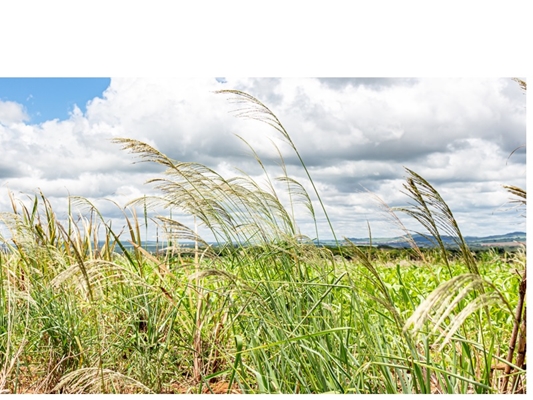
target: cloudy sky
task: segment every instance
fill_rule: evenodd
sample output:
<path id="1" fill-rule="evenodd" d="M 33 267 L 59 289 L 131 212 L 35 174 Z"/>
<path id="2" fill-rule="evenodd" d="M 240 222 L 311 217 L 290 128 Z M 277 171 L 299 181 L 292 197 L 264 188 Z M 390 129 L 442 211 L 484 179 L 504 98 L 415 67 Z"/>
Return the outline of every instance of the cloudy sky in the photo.
<path id="1" fill-rule="evenodd" d="M 236 135 L 242 136 L 253 146 L 274 177 L 282 174 L 273 141 L 281 148 L 290 175 L 309 187 L 297 157 L 273 129 L 262 123 L 236 118 L 231 112 L 238 107 L 227 100 L 229 96 L 213 93 L 221 89 L 237 89 L 255 96 L 275 113 L 291 136 L 316 184 L 338 236 L 367 237 L 369 223 L 374 237 L 395 236 L 401 233 L 380 211 L 378 203 L 367 191 L 377 195 L 390 206 L 406 206 L 409 200 L 402 192 L 406 167 L 422 175 L 439 191 L 454 213 L 463 234 L 481 236 L 525 230 L 525 217 L 508 203 L 510 196 L 501 185 L 526 186 L 526 139 L 526 95 L 518 84 L 509 78 L 217 78 L 147 79 L 124 78 L 74 80 L 40 79 L 34 81 L 0 78 L 0 212 L 9 210 L 8 189 L 20 198 L 39 189 L 52 201 L 59 216 L 65 214 L 68 194 L 89 198 L 110 219 L 119 218 L 120 212 L 106 198 L 123 205 L 140 195 L 157 193 L 144 181 L 161 175 L 163 169 L 147 164 L 132 164 L 136 159 L 109 140 L 118 136 L 143 140 L 175 160 L 201 162 L 228 177 L 236 175 L 238 167 L 261 181 L 260 170 L 247 148 Z M 304 208 L 296 212 L 302 233 L 314 236 L 313 226 Z M 318 215 L 321 238 L 332 237 L 323 218 Z M 406 226 L 417 229 L 417 225 L 405 219 Z"/>

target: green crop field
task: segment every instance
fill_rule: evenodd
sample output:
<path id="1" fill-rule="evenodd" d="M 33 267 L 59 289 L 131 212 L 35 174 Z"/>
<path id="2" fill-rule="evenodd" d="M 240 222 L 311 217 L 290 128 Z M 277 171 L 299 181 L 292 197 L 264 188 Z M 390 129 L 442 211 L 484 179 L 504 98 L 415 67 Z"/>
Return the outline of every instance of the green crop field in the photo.
<path id="1" fill-rule="evenodd" d="M 302 184 L 286 174 L 260 184 L 245 174 L 228 180 L 202 164 L 176 162 L 145 143 L 125 138 L 115 141 L 144 161 L 166 166 L 166 174 L 152 179 L 162 196 L 140 200 L 121 208 L 127 225 L 125 232 L 117 232 L 87 199 L 71 197 L 68 218 L 59 220 L 45 195 L 39 193 L 30 203 L 11 197 L 12 210 L 0 213 L 0 223 L 7 233 L 0 241 L 0 393 L 342 393 L 365 394 L 419 393 L 526 393 L 525 246 L 503 254 L 494 250 L 472 252 L 465 242 L 453 214 L 435 188 L 415 171 L 407 170 L 405 189 L 412 206 L 388 210 L 394 218 L 398 214 L 414 218 L 436 243 L 433 249 L 419 249 L 414 242 L 411 249 L 381 249 L 354 245 L 320 247 L 299 234 L 292 209 L 295 204 L 306 206 L 313 219 L 320 213 L 327 214 L 311 176 L 285 128 L 266 106 L 243 92 L 225 91 L 244 105 L 239 116 L 268 122 L 289 144 L 306 171 L 313 193 L 308 193 Z M 196 217 L 198 222 L 211 231 L 219 244 L 213 247 L 197 236 L 194 229 L 168 217 L 146 218 L 147 209 L 153 205 L 179 209 Z M 141 233 L 152 222 L 167 234 L 165 252 L 145 251 Z M 284 206 L 272 183 L 274 179 L 284 184 L 291 203 Z M 442 234 L 454 237 L 457 250 L 452 252 L 440 240 Z M 525 190 L 510 187 L 518 202 L 525 205 Z M 184 240 L 197 244 L 193 247 L 180 247 L 177 243 Z M 74 211 L 84 209 L 84 218 Z"/>

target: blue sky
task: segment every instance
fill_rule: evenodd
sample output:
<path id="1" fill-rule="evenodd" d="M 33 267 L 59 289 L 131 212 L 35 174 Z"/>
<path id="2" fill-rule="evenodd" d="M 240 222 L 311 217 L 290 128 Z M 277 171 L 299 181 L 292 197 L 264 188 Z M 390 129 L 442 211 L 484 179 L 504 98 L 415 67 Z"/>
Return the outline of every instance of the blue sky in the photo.
<path id="1" fill-rule="evenodd" d="M 17 102 L 23 106 L 29 119 L 28 123 L 35 124 L 54 119 L 65 120 L 69 118 L 69 113 L 73 111 L 75 104 L 85 113 L 87 102 L 95 97 L 102 97 L 102 93 L 110 84 L 110 78 L 0 78 L 0 100 Z"/>

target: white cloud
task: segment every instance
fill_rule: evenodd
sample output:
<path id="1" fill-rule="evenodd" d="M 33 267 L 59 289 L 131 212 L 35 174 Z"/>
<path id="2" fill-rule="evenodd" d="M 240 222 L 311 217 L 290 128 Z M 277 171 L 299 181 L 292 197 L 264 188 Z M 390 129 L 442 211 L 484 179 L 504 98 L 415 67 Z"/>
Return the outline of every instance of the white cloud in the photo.
<path id="1" fill-rule="evenodd" d="M 0 125 L 4 125 L 7 126 L 13 124 L 20 123 L 27 120 L 28 116 L 24 108 L 21 104 L 11 101 L 4 101 L 0 100 Z"/>
<path id="2" fill-rule="evenodd" d="M 127 137 L 146 141 L 174 159 L 204 163 L 225 175 L 235 174 L 234 166 L 256 176 L 261 170 L 249 155 L 249 150 L 234 134 L 240 134 L 253 146 L 274 175 L 281 174 L 277 153 L 271 142 L 275 142 L 283 153 L 289 172 L 310 187 L 294 153 L 277 132 L 265 124 L 235 118 L 229 113 L 239 106 L 227 102 L 229 96 L 213 94 L 218 89 L 239 89 L 256 96 L 276 114 L 288 131 L 314 177 L 339 236 L 363 236 L 367 234 L 366 219 L 371 223 L 374 236 L 388 236 L 387 225 L 376 212 L 377 206 L 359 191 L 364 187 L 378 194 L 390 205 L 406 205 L 407 199 L 401 193 L 405 166 L 419 173 L 435 185 L 452 208 L 456 208 L 467 234 L 501 233 L 512 228 L 508 215 L 495 210 L 509 197 L 500 185 L 507 184 L 525 187 L 525 159 L 523 150 L 506 160 L 512 151 L 525 142 L 525 97 L 516 83 L 508 79 L 353 79 L 347 80 L 226 78 L 225 84 L 211 79 L 113 79 L 103 96 L 88 103 L 86 114 L 75 108 L 67 121 L 54 120 L 38 125 L 24 124 L 25 114 L 21 104 L 0 101 L 0 144 L 2 151 L 0 162 L 0 182 L 11 189 L 28 193 L 40 187 L 46 195 L 62 198 L 68 194 L 85 196 L 100 203 L 100 198 L 109 198 L 123 204 L 135 197 L 154 190 L 143 181 L 159 174 L 162 168 L 144 163 L 132 164 L 135 159 L 109 140 L 115 137 Z M 314 234 L 308 215 L 299 210 L 303 233 Z M 8 208 L 7 196 L 0 196 L 0 208 Z M 322 218 L 319 225 L 327 237 L 327 225 Z M 113 207 L 102 205 L 109 213 Z"/>

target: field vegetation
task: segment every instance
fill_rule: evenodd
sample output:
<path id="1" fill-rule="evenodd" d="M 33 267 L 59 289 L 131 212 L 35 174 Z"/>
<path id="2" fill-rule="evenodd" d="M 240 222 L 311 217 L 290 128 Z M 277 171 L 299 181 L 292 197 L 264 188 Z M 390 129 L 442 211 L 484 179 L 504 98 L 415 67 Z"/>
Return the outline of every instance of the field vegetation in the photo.
<path id="1" fill-rule="evenodd" d="M 393 221 L 401 224 L 398 214 L 419 221 L 421 231 L 436 244 L 433 249 L 422 249 L 390 250 L 349 244 L 332 248 L 316 246 L 309 237 L 300 236 L 294 210 L 303 206 L 314 220 L 327 212 L 294 143 L 276 116 L 256 99 L 242 92 L 224 91 L 241 106 L 236 115 L 268 123 L 292 147 L 310 180 L 305 185 L 288 176 L 280 151 L 281 176 L 271 177 L 253 148 L 252 153 L 267 178 L 262 185 L 244 173 L 228 180 L 204 165 L 174 161 L 145 143 L 129 139 L 114 140 L 143 161 L 166 166 L 166 174 L 151 181 L 162 194 L 156 198 L 145 197 L 122 207 L 127 229 L 118 233 L 88 199 L 70 197 L 68 218 L 60 220 L 45 195 L 39 192 L 30 202 L 11 197 L 12 210 L 0 214 L 6 234 L 0 241 L 0 392 L 9 393 L 521 393 L 526 391 L 525 247 L 504 255 L 494 250 L 474 253 L 467 246 L 451 210 L 433 186 L 414 171 L 406 170 L 406 207 L 387 210 Z M 161 206 L 190 214 L 214 235 L 219 245 L 209 245 L 191 228 L 168 216 L 148 218 L 147 209 Z M 142 234 L 146 224 L 157 224 L 166 235 L 166 251 L 151 253 L 143 248 Z M 442 234 L 454 236 L 457 250 L 452 251 L 440 240 Z M 283 204 L 277 183 L 282 183 L 290 202 Z M 525 205 L 525 192 L 513 187 L 518 202 Z M 178 245 L 185 240 L 196 243 L 195 250 Z"/>

